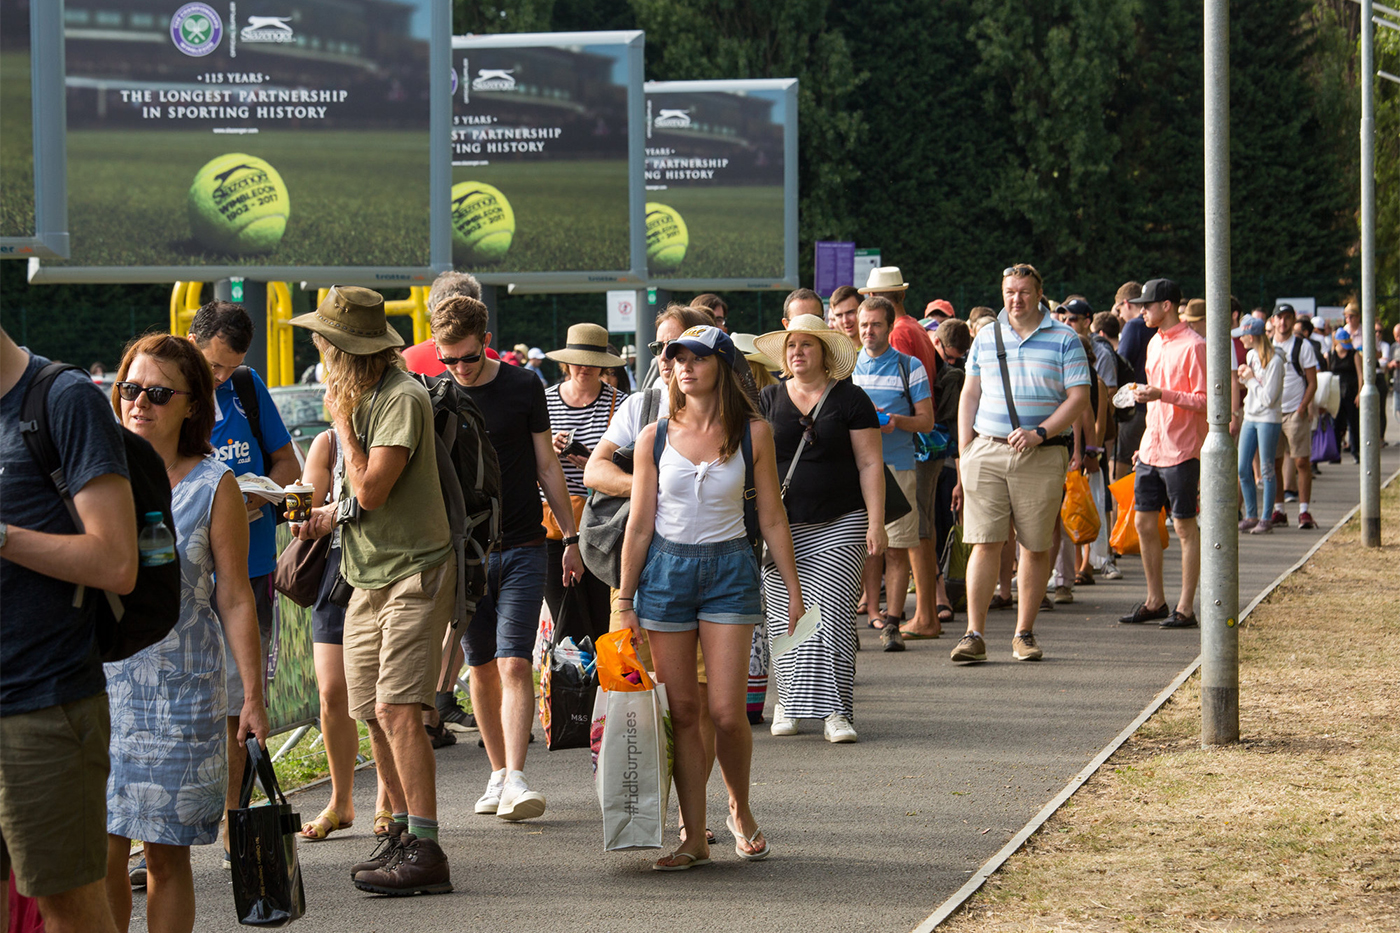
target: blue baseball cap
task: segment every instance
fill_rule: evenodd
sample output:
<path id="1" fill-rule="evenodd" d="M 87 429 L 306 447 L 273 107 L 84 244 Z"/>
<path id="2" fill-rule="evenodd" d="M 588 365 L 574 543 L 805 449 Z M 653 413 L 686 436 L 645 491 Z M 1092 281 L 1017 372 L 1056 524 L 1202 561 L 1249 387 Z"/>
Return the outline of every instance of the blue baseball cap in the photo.
<path id="1" fill-rule="evenodd" d="M 1240 327 L 1234 329 L 1230 332 L 1232 337 L 1237 338 L 1246 335 L 1257 336 L 1261 336 L 1265 333 L 1266 327 L 1265 321 L 1252 315 L 1242 320 Z"/>
<path id="2" fill-rule="evenodd" d="M 717 327 L 705 325 L 688 329 L 678 338 L 670 342 L 663 353 L 667 359 L 674 359 L 683 346 L 699 357 L 718 355 L 733 369 L 737 367 L 741 355 L 730 337 Z"/>

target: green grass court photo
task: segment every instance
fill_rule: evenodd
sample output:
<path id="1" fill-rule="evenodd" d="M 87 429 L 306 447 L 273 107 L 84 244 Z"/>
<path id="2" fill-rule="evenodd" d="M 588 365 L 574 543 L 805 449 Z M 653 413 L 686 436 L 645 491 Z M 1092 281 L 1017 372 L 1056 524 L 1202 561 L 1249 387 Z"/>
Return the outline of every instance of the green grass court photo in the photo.
<path id="1" fill-rule="evenodd" d="M 687 226 L 689 242 L 685 257 L 676 269 L 652 274 L 652 280 L 679 279 L 781 279 L 784 273 L 783 189 L 779 186 L 729 186 L 698 188 L 675 188 L 647 192 L 647 201 L 666 204 L 680 214 Z"/>
<path id="2" fill-rule="evenodd" d="M 33 149 L 30 55 L 26 52 L 0 52 L 0 191 L 4 191 L 0 203 L 0 237 L 33 237 L 36 231 Z"/>
<path id="3" fill-rule="evenodd" d="M 421 267 L 429 265 L 429 179 L 425 134 L 338 132 L 321 133 L 265 131 L 240 137 L 192 131 L 69 131 L 67 144 L 70 230 L 72 234 L 72 266 L 280 265 Z M 218 253 L 200 246 L 192 237 L 186 196 L 197 171 L 208 161 L 222 154 L 241 152 L 264 159 L 276 169 L 288 189 L 290 213 L 284 237 L 267 253 L 241 256 Z"/>

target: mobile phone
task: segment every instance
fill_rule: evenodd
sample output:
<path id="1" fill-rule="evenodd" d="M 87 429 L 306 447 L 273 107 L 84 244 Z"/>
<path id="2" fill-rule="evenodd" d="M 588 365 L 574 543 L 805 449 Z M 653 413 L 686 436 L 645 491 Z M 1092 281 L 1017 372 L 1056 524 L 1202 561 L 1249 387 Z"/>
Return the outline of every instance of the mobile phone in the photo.
<path id="1" fill-rule="evenodd" d="M 571 440 L 568 446 L 563 451 L 564 456 L 573 455 L 588 457 L 591 455 L 591 451 L 585 446 L 577 440 Z"/>

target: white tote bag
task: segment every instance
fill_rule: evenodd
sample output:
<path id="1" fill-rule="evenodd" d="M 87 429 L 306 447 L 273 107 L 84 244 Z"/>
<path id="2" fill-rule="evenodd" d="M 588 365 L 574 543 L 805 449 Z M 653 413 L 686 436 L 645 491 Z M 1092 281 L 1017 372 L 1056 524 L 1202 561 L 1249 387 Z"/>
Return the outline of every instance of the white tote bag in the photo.
<path id="1" fill-rule="evenodd" d="M 656 684 L 654 689 L 639 691 L 609 691 L 599 688 L 595 701 L 593 735 L 602 729 L 596 765 L 595 783 L 603 815 L 605 851 L 662 847 L 671 780 L 673 738 L 671 719 L 664 684 Z"/>

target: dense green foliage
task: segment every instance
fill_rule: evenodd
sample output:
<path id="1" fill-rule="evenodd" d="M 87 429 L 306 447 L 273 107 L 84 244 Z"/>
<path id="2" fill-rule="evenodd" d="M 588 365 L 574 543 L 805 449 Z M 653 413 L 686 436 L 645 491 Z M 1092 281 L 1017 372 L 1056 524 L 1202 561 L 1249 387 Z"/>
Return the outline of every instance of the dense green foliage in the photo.
<path id="1" fill-rule="evenodd" d="M 1042 269 L 1052 298 L 1079 290 L 1103 308 L 1120 281 L 1170 274 L 1192 295 L 1203 291 L 1202 7 L 1198 0 L 1046 0 L 1012 5 L 997 0 L 712 0 L 456 0 L 458 33 L 644 28 L 648 78 L 799 77 L 802 278 L 810 283 L 813 240 L 847 239 L 880 249 L 912 281 L 911 307 L 946 296 L 964 313 L 971 305 L 995 301 L 999 270 L 1011 262 L 1031 261 Z M 1349 0 L 1258 0 L 1231 6 L 1232 289 L 1248 307 L 1285 296 L 1315 295 L 1322 304 L 1339 304 L 1357 293 L 1358 12 Z M 27 287 L 20 263 L 4 263 L 0 280 L 0 322 L 17 334 L 23 307 L 28 331 L 56 342 L 36 346 L 77 359 L 112 358 L 129 325 L 163 322 L 168 289 Z M 1400 87 L 1378 83 L 1377 155 L 1381 313 L 1393 323 L 1400 310 Z M 499 344 L 556 345 L 570 322 L 604 319 L 598 295 L 501 296 Z M 731 320 L 739 330 L 775 326 L 780 295 L 733 294 Z M 1400 73 L 1400 36 L 1378 28 L 1378 67 Z M 101 326 L 74 328 L 95 314 Z"/>

